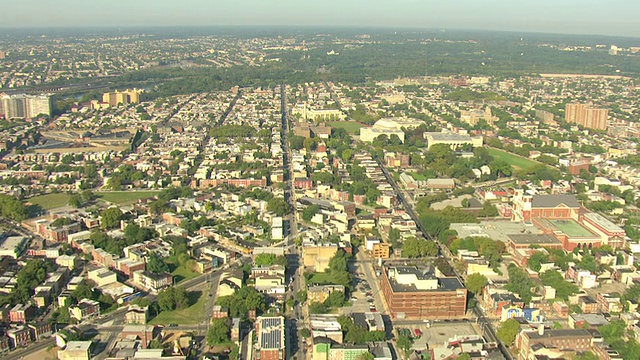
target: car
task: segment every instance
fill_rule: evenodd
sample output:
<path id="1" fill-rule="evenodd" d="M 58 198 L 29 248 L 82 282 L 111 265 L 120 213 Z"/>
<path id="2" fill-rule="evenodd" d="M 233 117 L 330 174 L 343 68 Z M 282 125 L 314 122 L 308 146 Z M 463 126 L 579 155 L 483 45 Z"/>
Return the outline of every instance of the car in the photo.
<path id="1" fill-rule="evenodd" d="M 367 300 L 368 303 L 373 303 L 375 300 L 371 298 L 370 298 L 368 299 Z"/>
<path id="2" fill-rule="evenodd" d="M 377 312 L 377 309 L 374 307 L 369 309 L 371 310 L 369 311 L 373 312 Z"/>
<path id="3" fill-rule="evenodd" d="M 416 328 L 415 330 L 414 328 L 414 333 L 416 337 L 421 337 L 422 335 L 422 333 L 420 329 Z"/>
<path id="4" fill-rule="evenodd" d="M 167 326 L 169 327 L 178 327 L 178 324 L 174 323 L 172 323 Z"/>

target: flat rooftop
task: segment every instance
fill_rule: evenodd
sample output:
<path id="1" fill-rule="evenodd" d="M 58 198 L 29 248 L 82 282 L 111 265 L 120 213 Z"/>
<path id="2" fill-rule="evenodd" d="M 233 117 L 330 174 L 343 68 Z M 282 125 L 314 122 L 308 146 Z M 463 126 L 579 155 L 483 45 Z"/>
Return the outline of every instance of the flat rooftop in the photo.
<path id="1" fill-rule="evenodd" d="M 587 213 L 583 216 L 591 220 L 600 226 L 607 231 L 612 232 L 623 232 L 624 230 L 619 226 L 613 223 L 613 222 L 601 215 L 596 213 Z"/>
<path id="2" fill-rule="evenodd" d="M 486 237 L 507 243 L 510 239 L 509 235 L 518 234 L 543 234 L 542 230 L 532 225 L 527 225 L 523 223 L 506 220 L 494 220 L 490 221 L 482 221 L 479 223 L 455 223 L 450 225 L 450 229 L 457 230 L 459 238 L 474 237 Z"/>
<path id="3" fill-rule="evenodd" d="M 17 248 L 23 244 L 26 239 L 24 236 L 9 236 L 2 241 L 0 245 L 0 251 L 13 251 Z"/>
<path id="4" fill-rule="evenodd" d="M 263 349 L 280 349 L 284 348 L 284 344 L 282 341 L 283 337 L 284 325 L 283 318 L 279 317 L 260 318 L 260 347 Z"/>
<path id="5" fill-rule="evenodd" d="M 563 245 L 558 239 L 551 235 L 545 234 L 514 234 L 509 236 L 511 241 L 516 244 L 538 244 L 543 246 L 546 245 Z"/>

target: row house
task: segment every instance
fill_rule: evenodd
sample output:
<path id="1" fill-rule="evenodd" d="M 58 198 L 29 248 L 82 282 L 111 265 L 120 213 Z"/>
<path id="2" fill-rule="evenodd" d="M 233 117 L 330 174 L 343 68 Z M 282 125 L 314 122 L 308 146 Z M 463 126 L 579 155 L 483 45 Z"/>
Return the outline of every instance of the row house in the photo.
<path id="1" fill-rule="evenodd" d="M 157 292 L 171 285 L 172 285 L 173 279 L 172 275 L 168 273 L 157 274 L 146 271 L 137 271 L 133 273 L 133 282 L 138 286 L 144 289 L 152 291 Z"/>
<path id="2" fill-rule="evenodd" d="M 596 299 L 596 300 L 599 305 L 601 312 L 606 313 L 621 313 L 623 310 L 623 305 L 619 297 L 615 297 L 605 293 L 598 293 Z"/>

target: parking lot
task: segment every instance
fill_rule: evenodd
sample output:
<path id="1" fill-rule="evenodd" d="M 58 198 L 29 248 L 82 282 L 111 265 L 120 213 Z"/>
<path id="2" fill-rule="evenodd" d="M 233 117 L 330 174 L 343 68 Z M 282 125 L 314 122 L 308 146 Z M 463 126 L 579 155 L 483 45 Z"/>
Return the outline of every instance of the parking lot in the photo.
<path id="1" fill-rule="evenodd" d="M 377 284 L 372 284 L 367 280 L 360 264 L 357 264 L 354 268 L 352 272 L 354 280 L 354 290 L 351 294 L 350 299 L 347 300 L 352 303 L 352 306 L 340 309 L 342 313 L 352 313 L 375 312 L 379 311 L 381 309 L 376 298 Z"/>
<path id="2" fill-rule="evenodd" d="M 370 312 L 378 312 L 383 315 L 386 315 L 384 303 L 376 274 L 371 262 L 363 262 L 364 256 L 362 253 L 358 253 L 357 256 L 358 261 L 354 263 L 349 263 L 349 270 L 353 277 L 354 281 L 354 290 L 348 300 L 353 306 L 342 308 L 338 311 L 342 314 Z"/>

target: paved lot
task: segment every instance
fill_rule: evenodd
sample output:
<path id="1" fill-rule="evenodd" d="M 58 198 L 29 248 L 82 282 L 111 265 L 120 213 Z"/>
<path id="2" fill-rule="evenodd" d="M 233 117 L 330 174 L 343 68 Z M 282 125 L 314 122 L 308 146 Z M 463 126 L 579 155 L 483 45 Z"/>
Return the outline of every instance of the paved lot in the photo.
<path id="1" fill-rule="evenodd" d="M 350 271 L 356 281 L 355 289 L 351 296 L 350 302 L 353 303 L 351 307 L 340 308 L 340 314 L 353 313 L 371 312 L 370 305 L 373 304 L 378 312 L 385 315 L 385 312 L 382 301 L 382 297 L 379 288 L 377 278 L 375 277 L 375 273 L 370 263 L 364 263 L 359 262 L 350 264 Z M 357 257 L 360 258 L 361 254 Z"/>
<path id="2" fill-rule="evenodd" d="M 456 336 L 461 337 L 467 335 L 474 335 L 479 334 L 473 322 L 465 323 L 457 322 L 453 323 L 441 322 L 431 323 L 431 327 L 428 327 L 427 324 L 397 326 L 409 329 L 414 334 L 414 329 L 419 329 L 422 333 L 422 337 L 414 339 L 414 349 L 419 350 L 430 348 L 443 346 L 446 341 Z"/>

